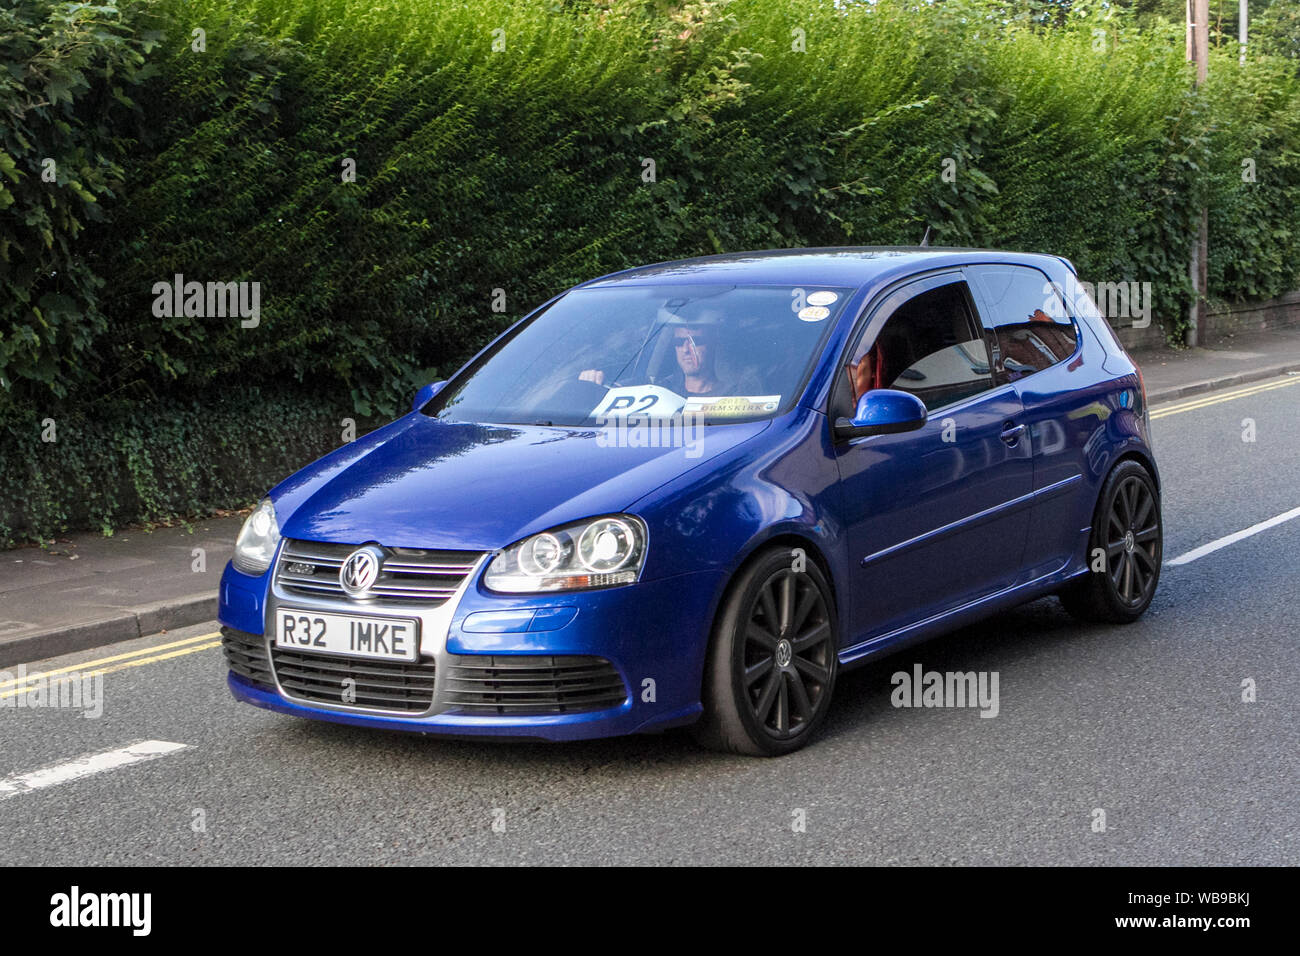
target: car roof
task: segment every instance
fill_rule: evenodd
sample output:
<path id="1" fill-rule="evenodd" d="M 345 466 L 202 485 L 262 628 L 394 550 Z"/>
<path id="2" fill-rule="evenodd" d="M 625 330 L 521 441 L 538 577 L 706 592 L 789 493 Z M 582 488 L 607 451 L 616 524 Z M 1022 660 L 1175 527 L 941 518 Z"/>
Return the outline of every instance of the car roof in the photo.
<path id="1" fill-rule="evenodd" d="M 947 247 L 915 247 L 855 246 L 748 251 L 668 261 L 627 269 L 582 283 L 577 289 L 617 285 L 643 285 L 697 283 L 799 285 L 822 285 L 859 288 L 879 280 L 899 278 L 915 272 L 982 263 L 1006 263 L 1045 267 L 1059 266 L 1062 262 L 1073 271 L 1069 261 L 1057 256 L 996 250 Z"/>

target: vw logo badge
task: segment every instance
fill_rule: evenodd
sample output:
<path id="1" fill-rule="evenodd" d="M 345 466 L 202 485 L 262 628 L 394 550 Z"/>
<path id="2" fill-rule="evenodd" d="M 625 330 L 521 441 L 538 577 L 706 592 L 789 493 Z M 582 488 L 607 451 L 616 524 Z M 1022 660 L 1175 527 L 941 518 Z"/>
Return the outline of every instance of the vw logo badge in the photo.
<path id="1" fill-rule="evenodd" d="M 339 573 L 340 585 L 349 596 L 356 598 L 365 597 L 378 578 L 384 556 L 384 552 L 378 546 L 371 545 L 359 549 L 351 553 L 342 564 Z"/>

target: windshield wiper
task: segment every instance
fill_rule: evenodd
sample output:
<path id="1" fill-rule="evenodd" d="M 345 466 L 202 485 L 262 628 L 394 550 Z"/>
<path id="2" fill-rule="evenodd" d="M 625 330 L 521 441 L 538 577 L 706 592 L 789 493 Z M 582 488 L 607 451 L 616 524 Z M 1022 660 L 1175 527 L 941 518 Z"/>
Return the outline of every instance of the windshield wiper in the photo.
<path id="1" fill-rule="evenodd" d="M 619 382 L 624 372 L 633 367 L 646 348 L 662 330 L 669 324 L 665 321 L 659 324 L 651 330 L 636 351 L 629 360 L 611 380 L 616 384 Z"/>

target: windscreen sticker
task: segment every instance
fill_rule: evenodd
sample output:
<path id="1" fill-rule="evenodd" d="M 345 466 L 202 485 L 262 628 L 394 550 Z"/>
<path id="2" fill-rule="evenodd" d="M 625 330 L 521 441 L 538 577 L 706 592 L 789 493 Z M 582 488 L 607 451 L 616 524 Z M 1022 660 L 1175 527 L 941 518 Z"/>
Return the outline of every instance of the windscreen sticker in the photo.
<path id="1" fill-rule="evenodd" d="M 673 391 L 659 386 L 648 385 L 611 387 L 590 414 L 596 420 L 627 418 L 668 418 L 681 411 L 684 399 Z"/>
<path id="2" fill-rule="evenodd" d="M 837 293 L 830 291 L 818 291 L 812 293 L 807 296 L 806 301 L 809 305 L 818 306 L 829 306 L 839 299 Z"/>
<path id="3" fill-rule="evenodd" d="M 811 322 L 822 321 L 830 314 L 828 309 L 823 306 L 807 306 L 798 312 L 798 317 L 805 322 Z"/>
<path id="4" fill-rule="evenodd" d="M 779 407 L 782 395 L 764 396 L 702 396 L 688 397 L 685 401 L 685 412 L 703 413 L 708 417 L 743 417 L 772 413 Z"/>

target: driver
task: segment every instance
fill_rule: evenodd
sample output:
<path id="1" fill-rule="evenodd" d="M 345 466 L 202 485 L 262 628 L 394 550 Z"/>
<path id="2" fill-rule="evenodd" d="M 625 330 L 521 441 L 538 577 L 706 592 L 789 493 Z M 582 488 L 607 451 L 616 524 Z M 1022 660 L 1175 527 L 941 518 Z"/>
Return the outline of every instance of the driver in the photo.
<path id="1" fill-rule="evenodd" d="M 683 396 L 708 395 L 730 395 L 736 393 L 730 385 L 719 380 L 715 369 L 718 335 L 722 322 L 722 315 L 717 310 L 705 310 L 696 320 L 673 316 L 666 324 L 670 334 L 677 367 L 671 374 L 653 383 Z M 586 369 L 579 374 L 579 380 L 603 384 L 605 375 L 600 369 Z"/>

